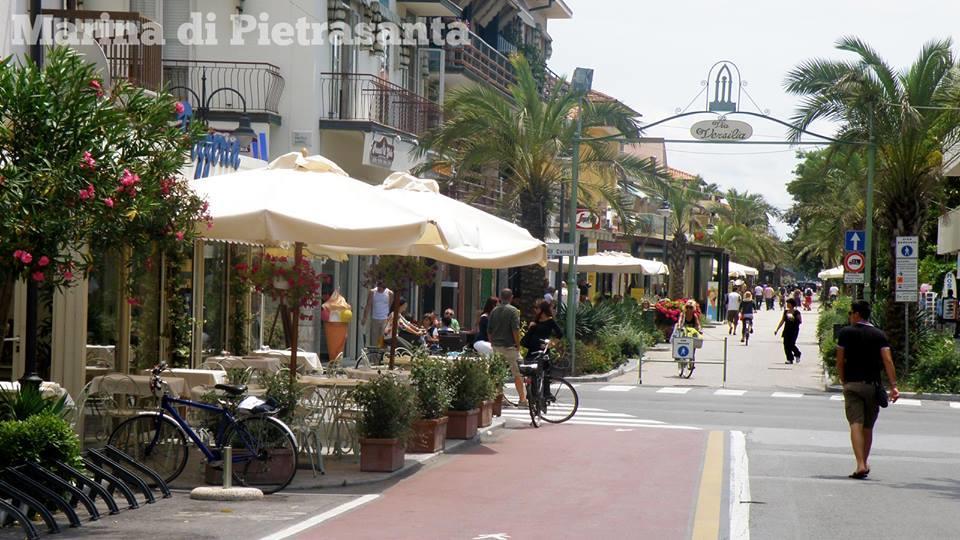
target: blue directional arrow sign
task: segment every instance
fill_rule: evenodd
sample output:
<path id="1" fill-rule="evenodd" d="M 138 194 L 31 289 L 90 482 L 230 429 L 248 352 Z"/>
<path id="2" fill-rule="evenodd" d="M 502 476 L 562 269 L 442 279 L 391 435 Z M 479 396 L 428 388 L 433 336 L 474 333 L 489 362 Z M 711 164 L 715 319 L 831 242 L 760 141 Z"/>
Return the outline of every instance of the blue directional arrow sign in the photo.
<path id="1" fill-rule="evenodd" d="M 866 238 L 864 230 L 849 230 L 845 232 L 845 241 L 844 250 L 848 252 L 859 251 L 863 251 L 865 248 L 865 242 Z"/>

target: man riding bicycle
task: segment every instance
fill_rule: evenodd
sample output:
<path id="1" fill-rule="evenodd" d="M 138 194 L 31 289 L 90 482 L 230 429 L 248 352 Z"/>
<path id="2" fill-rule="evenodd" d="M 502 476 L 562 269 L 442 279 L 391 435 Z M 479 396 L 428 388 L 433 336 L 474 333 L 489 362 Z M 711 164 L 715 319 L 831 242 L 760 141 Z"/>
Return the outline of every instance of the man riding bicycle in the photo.
<path id="1" fill-rule="evenodd" d="M 757 305 L 754 301 L 753 295 L 749 292 L 744 293 L 744 299 L 740 306 L 740 317 L 742 321 L 742 327 L 741 342 L 745 342 L 748 338 L 748 332 L 752 333 L 753 329 L 753 321 L 754 315 L 757 309 Z"/>

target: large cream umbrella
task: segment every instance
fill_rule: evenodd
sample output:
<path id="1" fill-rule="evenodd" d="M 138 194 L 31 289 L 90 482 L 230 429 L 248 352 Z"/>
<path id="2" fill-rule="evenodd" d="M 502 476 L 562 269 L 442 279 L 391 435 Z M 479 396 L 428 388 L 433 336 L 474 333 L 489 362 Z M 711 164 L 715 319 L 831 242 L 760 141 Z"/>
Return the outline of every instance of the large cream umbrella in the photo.
<path id="1" fill-rule="evenodd" d="M 668 274 L 667 266 L 661 262 L 638 258 L 634 257 L 627 253 L 621 252 L 606 251 L 593 255 L 577 257 L 577 271 L 586 272 L 632 274 L 659 275 L 664 275 Z M 551 260 L 547 267 L 555 271 L 558 266 L 557 261 Z"/>
<path id="2" fill-rule="evenodd" d="M 842 265 L 837 267 L 821 271 L 818 275 L 818 278 L 822 280 L 837 279 L 843 279 L 844 275 L 844 269 Z"/>
<path id="3" fill-rule="evenodd" d="M 733 262 L 729 262 L 728 270 L 729 270 L 728 277 L 737 278 L 741 278 L 749 276 L 755 276 L 759 275 L 759 271 L 755 268 Z"/>
<path id="4" fill-rule="evenodd" d="M 407 173 L 399 172 L 389 176 L 377 189 L 399 207 L 411 208 L 422 214 L 437 226 L 444 242 L 429 243 L 425 241 L 396 248 L 381 247 L 350 251 L 351 254 L 420 256 L 455 265 L 472 268 L 491 269 L 517 267 L 537 264 L 544 265 L 546 261 L 546 248 L 544 242 L 535 238 L 525 229 L 468 204 L 440 194 L 436 180 L 418 178 Z M 311 248 L 319 252 L 333 256 L 347 251 L 342 246 L 328 245 Z"/>
<path id="5" fill-rule="evenodd" d="M 414 244 L 445 245 L 442 234 L 429 219 L 385 196 L 383 191 L 350 177 L 334 163 L 320 156 L 305 157 L 297 153 L 289 153 L 277 159 L 264 168 L 190 181 L 190 186 L 196 194 L 207 201 L 213 222 L 212 228 L 201 227 L 203 237 L 275 245 L 281 243 L 295 243 L 295 264 L 302 264 L 304 245 L 336 245 L 349 254 L 352 250 L 374 249 L 379 250 L 404 249 Z M 299 324 L 293 323 L 291 334 L 291 379 L 295 378 Z"/>

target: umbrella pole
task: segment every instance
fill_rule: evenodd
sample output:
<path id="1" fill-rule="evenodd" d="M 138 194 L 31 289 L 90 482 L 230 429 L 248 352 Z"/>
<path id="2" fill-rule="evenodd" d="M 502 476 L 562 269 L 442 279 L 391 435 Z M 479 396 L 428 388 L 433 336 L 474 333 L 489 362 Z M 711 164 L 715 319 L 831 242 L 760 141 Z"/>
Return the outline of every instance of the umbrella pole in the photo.
<path id="1" fill-rule="evenodd" d="M 293 389 L 296 381 L 297 359 L 299 331 L 299 320 L 301 309 L 300 309 L 302 298 L 298 298 L 294 307 L 290 311 L 291 331 L 290 335 L 291 343 L 290 378 L 290 388 Z M 301 264 L 303 259 L 303 252 L 304 244 L 298 241 L 295 245 L 295 251 L 294 264 L 297 270 Z"/>
<path id="2" fill-rule="evenodd" d="M 395 365 L 395 359 L 398 333 L 399 309 L 399 304 L 398 306 L 399 299 L 396 293 L 394 293 L 393 315 L 391 347 L 388 370 L 393 372 Z"/>

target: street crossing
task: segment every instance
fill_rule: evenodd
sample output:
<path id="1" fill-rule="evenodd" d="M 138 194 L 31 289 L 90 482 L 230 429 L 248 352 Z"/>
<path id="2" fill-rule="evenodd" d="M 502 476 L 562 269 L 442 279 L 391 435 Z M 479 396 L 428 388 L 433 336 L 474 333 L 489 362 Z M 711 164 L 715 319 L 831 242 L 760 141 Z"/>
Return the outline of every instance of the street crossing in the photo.
<path id="1" fill-rule="evenodd" d="M 663 421 L 639 418 L 630 414 L 611 412 L 605 409 L 580 407 L 572 418 L 562 425 L 580 425 L 603 426 L 625 428 L 651 428 L 689 430 L 697 430 L 701 428 L 669 424 Z M 530 423 L 529 411 L 525 408 L 503 408 L 502 417 L 507 420 L 522 422 L 526 424 Z M 562 410 L 569 410 L 570 406 L 560 405 L 552 406 Z"/>

